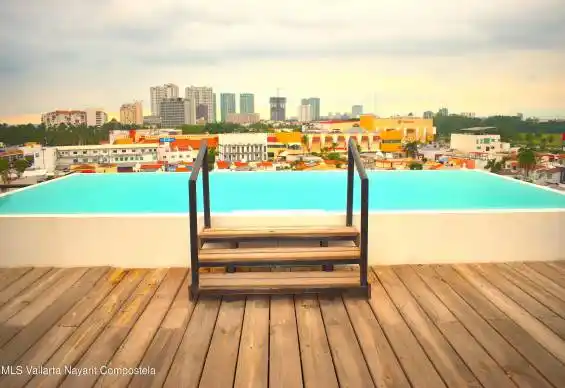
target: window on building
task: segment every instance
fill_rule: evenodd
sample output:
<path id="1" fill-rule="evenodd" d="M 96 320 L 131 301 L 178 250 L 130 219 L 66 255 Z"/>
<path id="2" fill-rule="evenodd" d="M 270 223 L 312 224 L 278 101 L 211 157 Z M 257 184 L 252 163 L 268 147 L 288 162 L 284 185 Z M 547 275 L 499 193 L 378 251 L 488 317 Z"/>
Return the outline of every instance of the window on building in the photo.
<path id="1" fill-rule="evenodd" d="M 76 159 L 73 159 L 73 163 L 78 163 L 78 159 L 74 158 Z"/>
<path id="2" fill-rule="evenodd" d="M 77 155 L 78 153 L 79 152 L 75 151 L 74 150 L 73 155 Z"/>

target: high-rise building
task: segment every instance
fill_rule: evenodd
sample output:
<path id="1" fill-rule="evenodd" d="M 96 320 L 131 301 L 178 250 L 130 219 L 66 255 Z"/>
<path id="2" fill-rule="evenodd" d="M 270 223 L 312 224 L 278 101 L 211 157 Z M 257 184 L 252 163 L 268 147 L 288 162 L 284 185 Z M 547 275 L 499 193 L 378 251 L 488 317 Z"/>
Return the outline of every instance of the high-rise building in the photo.
<path id="1" fill-rule="evenodd" d="M 217 102 L 216 93 L 213 93 L 213 116 L 212 121 L 215 122 L 217 121 Z"/>
<path id="2" fill-rule="evenodd" d="M 361 105 L 353 105 L 352 108 L 352 117 L 355 118 L 359 118 L 363 113 L 363 106 Z"/>
<path id="3" fill-rule="evenodd" d="M 426 119 L 432 119 L 434 116 L 434 112 L 430 111 L 425 111 L 423 114 L 423 118 Z"/>
<path id="4" fill-rule="evenodd" d="M 222 122 L 226 122 L 228 114 L 231 113 L 235 113 L 236 109 L 235 102 L 235 94 L 233 93 L 221 93 L 220 96 L 220 100 L 221 120 Z"/>
<path id="5" fill-rule="evenodd" d="M 286 97 L 270 97 L 270 119 L 273 121 L 284 121 L 286 118 Z"/>
<path id="6" fill-rule="evenodd" d="M 150 88 L 151 112 L 153 116 L 160 116 L 160 104 L 163 99 L 170 98 L 178 98 L 179 94 L 179 86 L 170 83 L 159 86 L 155 86 Z"/>
<path id="7" fill-rule="evenodd" d="M 312 121 L 313 111 L 312 106 L 308 104 L 303 104 L 299 106 L 298 115 L 298 121 L 301 122 L 308 122 Z M 302 102 L 308 102 L 308 100 L 303 99 Z"/>
<path id="8" fill-rule="evenodd" d="M 314 97 L 312 97 L 308 99 L 308 103 L 311 107 L 311 116 L 312 114 L 311 120 L 314 121 L 320 120 L 320 98 Z"/>
<path id="9" fill-rule="evenodd" d="M 440 108 L 438 112 L 438 116 L 448 116 L 449 114 L 449 112 L 447 108 Z"/>
<path id="10" fill-rule="evenodd" d="M 129 103 L 123 104 L 120 108 L 120 123 L 124 124 L 133 125 L 143 125 L 144 122 L 142 105 L 141 101 L 134 101 L 133 103 Z"/>
<path id="11" fill-rule="evenodd" d="M 255 113 L 254 102 L 254 94 L 250 93 L 241 93 L 240 96 L 240 113 L 244 114 L 245 113 Z"/>
<path id="12" fill-rule="evenodd" d="M 98 127 L 100 127 L 108 121 L 108 115 L 102 110 L 104 109 L 96 108 L 89 108 L 85 110 L 86 114 L 87 126 Z"/>
<path id="13" fill-rule="evenodd" d="M 190 125 L 196 123 L 196 108 L 194 100 L 179 98 L 169 98 L 161 101 L 160 111 L 161 113 L 161 126 L 164 128 L 169 128 L 188 124 Z"/>
<path id="14" fill-rule="evenodd" d="M 197 115 L 196 120 L 203 120 L 207 122 L 215 122 L 216 118 L 214 111 L 214 102 L 215 100 L 213 91 L 211 87 L 202 87 L 190 86 L 185 88 L 185 98 L 195 101 Z"/>
<path id="15" fill-rule="evenodd" d="M 56 127 L 62 124 L 69 126 L 82 126 L 87 124 L 86 112 L 78 110 L 70 110 L 66 111 L 60 110 L 55 111 L 42 114 L 41 121 L 47 128 Z"/>

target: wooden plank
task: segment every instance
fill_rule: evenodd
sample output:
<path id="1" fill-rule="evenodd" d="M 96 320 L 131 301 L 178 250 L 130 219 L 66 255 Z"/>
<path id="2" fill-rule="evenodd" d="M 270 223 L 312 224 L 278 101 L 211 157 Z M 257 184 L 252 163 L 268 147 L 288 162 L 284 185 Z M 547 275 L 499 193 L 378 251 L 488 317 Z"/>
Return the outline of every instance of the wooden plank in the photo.
<path id="1" fill-rule="evenodd" d="M 137 387 L 141 388 L 152 387 L 159 387 L 163 386 L 176 353 L 182 340 L 196 303 L 188 299 L 188 290 L 190 283 L 190 273 L 189 273 L 180 288 L 173 302 L 143 358 L 139 365 L 146 365 L 155 368 L 155 375 L 134 375 L 129 387 Z"/>
<path id="2" fill-rule="evenodd" d="M 0 365 L 7 365 L 12 364 L 22 356 L 37 341 L 77 302 L 89 292 L 96 283 L 104 274 L 108 272 L 108 268 L 102 267 L 98 267 L 90 270 L 69 288 L 64 288 L 64 282 L 68 282 L 72 277 L 62 279 L 57 286 L 61 287 L 58 294 L 65 293 L 54 300 L 50 300 L 43 295 L 37 299 L 19 314 L 14 317 L 23 320 L 22 315 L 27 315 L 29 321 L 19 324 L 22 326 L 16 326 L 21 331 L 0 349 Z M 37 316 L 33 320 L 27 310 L 31 309 Z M 41 312 L 37 312 L 37 303 L 45 310 Z M 81 271 L 76 271 L 73 275 L 79 275 Z M 5 328 L 0 334 L 0 337 L 6 330 Z"/>
<path id="3" fill-rule="evenodd" d="M 369 273 L 372 297 L 369 303 L 377 319 L 380 323 L 396 354 L 407 376 L 413 387 L 445 387 L 445 384 L 416 339 L 401 316 L 380 282 L 375 272 L 372 269 Z"/>
<path id="4" fill-rule="evenodd" d="M 18 268 L 4 268 L 0 269 L 0 292 L 6 288 L 16 281 L 28 272 L 32 270 L 32 267 L 22 267 Z"/>
<path id="5" fill-rule="evenodd" d="M 335 369 L 340 386 L 353 387 L 375 387 L 373 380 L 368 368 L 348 315 L 342 297 L 324 297 L 319 299 L 323 320 L 330 348 Z"/>
<path id="6" fill-rule="evenodd" d="M 323 272 L 311 272 L 305 271 L 290 273 L 287 271 L 280 273 L 275 272 L 271 274 L 264 274 L 275 279 L 296 278 L 319 278 L 328 279 L 332 278 L 336 279 L 345 278 L 351 278 L 352 276 L 359 277 L 358 271 L 345 271 Z M 203 278 L 217 280 L 225 279 L 227 277 L 233 276 L 233 274 L 219 273 L 208 273 L 200 277 Z M 257 273 L 252 273 L 248 272 L 243 272 L 234 276 L 240 279 L 250 279 L 252 280 L 265 278 Z M 294 267 L 290 268 L 294 270 Z"/>
<path id="7" fill-rule="evenodd" d="M 19 360 L 20 365 L 47 365 L 48 360 L 64 343 L 72 334 L 87 318 L 113 289 L 116 285 L 115 279 L 117 279 L 116 274 L 124 275 L 123 271 L 114 270 L 99 280 L 85 297 L 82 297 L 78 303 L 60 319 L 58 323 L 50 328 L 47 333 L 30 348 Z M 34 376 L 29 374 L 25 373 L 20 375 L 12 374 L 0 380 L 0 386 L 5 387 L 23 387 Z M 112 303 L 116 296 L 112 297 Z"/>
<path id="8" fill-rule="evenodd" d="M 164 279 L 155 293 L 155 294 L 110 362 L 105 364 L 110 368 L 138 368 L 142 371 L 139 375 L 145 377 L 157 372 L 154 366 L 150 364 L 140 364 L 142 358 L 152 341 L 152 340 L 179 290 L 180 285 L 186 277 L 187 273 L 187 269 L 176 268 L 169 269 Z M 126 387 L 133 377 L 131 374 L 107 374 L 99 377 L 95 386 L 100 387 Z"/>
<path id="9" fill-rule="evenodd" d="M 411 387 L 408 380 L 398 361 L 394 352 L 373 313 L 367 301 L 356 298 L 352 298 L 344 297 L 345 305 L 368 367 L 376 386 L 386 388 L 390 387 L 405 388 Z"/>
<path id="10" fill-rule="evenodd" d="M 209 240 L 218 239 L 233 239 L 249 237 L 258 238 L 274 238 L 305 237 L 314 239 L 322 237 L 348 237 L 355 238 L 359 233 L 355 227 L 300 227 L 284 228 L 278 227 L 276 228 L 243 228 L 239 229 L 219 228 L 204 229 L 200 232 L 199 237 Z"/>
<path id="11" fill-rule="evenodd" d="M 27 298 L 21 302 L 23 307 L 15 314 L 4 323 L 5 329 L 0 332 L 0 346 L 3 346 L 25 327 L 28 325 L 48 307 L 52 304 L 87 272 L 88 268 L 75 268 L 62 270 L 61 276 L 57 278 L 56 282 L 50 284 L 43 292 L 33 299 Z"/>
<path id="12" fill-rule="evenodd" d="M 297 323 L 304 384 L 308 388 L 326 388 L 339 387 L 338 379 L 336 375 L 330 350 L 319 306 L 317 297 L 300 296 L 295 298 L 295 307 L 297 319 Z"/>
<path id="13" fill-rule="evenodd" d="M 428 356 L 441 376 L 446 385 L 450 387 L 455 386 L 476 387 L 481 385 L 476 378 L 445 338 L 414 299 L 394 272 L 391 267 L 374 267 L 373 269 L 397 309 Z"/>
<path id="14" fill-rule="evenodd" d="M 234 388 L 264 388 L 268 387 L 269 366 L 269 311 L 270 305 L 268 297 L 254 296 L 249 296 L 246 302 L 237 364 Z"/>
<path id="15" fill-rule="evenodd" d="M 218 314 L 221 300 L 218 298 L 210 298 L 208 299 L 200 299 L 196 305 L 193 312 L 181 343 L 177 351 L 165 382 L 164 387 L 175 388 L 181 387 L 186 388 L 195 388 L 199 386 L 203 368 L 209 348 L 211 340 Z"/>
<path id="16" fill-rule="evenodd" d="M 527 262 L 525 265 L 533 269 L 547 278 L 562 288 L 565 288 L 565 274 L 558 271 L 553 267 L 543 262 Z"/>
<path id="17" fill-rule="evenodd" d="M 56 269 L 51 271 L 50 271 L 43 276 L 36 280 L 33 284 L 29 286 L 22 292 L 8 302 L 4 304 L 0 310 L 0 322 L 4 322 L 7 321 L 18 313 L 39 297 L 46 292 L 61 279 L 69 273 L 70 269 Z"/>
<path id="18" fill-rule="evenodd" d="M 229 388 L 233 387 L 239 347 L 245 309 L 245 298 L 231 297 L 222 299 L 221 305 L 209 350 L 206 359 L 200 383 L 201 387 Z"/>
<path id="19" fill-rule="evenodd" d="M 538 350 L 538 357 L 530 357 L 529 360 L 533 364 L 541 371 L 546 372 L 550 369 L 550 365 L 557 365 L 553 359 L 543 350 L 549 351 L 552 355 L 563 363 L 565 363 L 565 342 L 545 325 L 524 309 L 525 306 L 518 304 L 475 272 L 469 266 L 463 265 L 453 266 L 460 275 L 482 293 L 484 297 L 506 314 L 516 325 L 523 329 L 526 339 L 528 333 L 534 341 L 528 341 L 544 347 Z M 525 343 L 523 351 L 528 354 L 534 353 L 534 349 L 530 347 L 526 348 Z M 561 381 L 565 381 L 565 367 L 562 366 Z M 512 343 L 519 349 L 518 344 Z"/>
<path id="20" fill-rule="evenodd" d="M 285 262 L 300 264 L 300 261 L 317 260 L 331 261 L 346 260 L 354 260 L 360 258 L 360 249 L 356 247 L 327 247 L 323 248 L 317 247 L 302 247 L 298 248 L 276 247 L 274 248 L 248 248 L 226 249 L 202 249 L 199 253 L 199 257 L 203 265 L 208 264 L 220 264 L 238 261 L 249 263 L 255 262 L 262 263 L 270 261 Z"/>
<path id="21" fill-rule="evenodd" d="M 502 275 L 507 279 L 551 310 L 556 314 L 565 319 L 565 302 L 551 294 L 547 289 L 542 287 L 517 271 L 504 264 L 502 264 L 497 267 Z"/>
<path id="22" fill-rule="evenodd" d="M 340 276 L 337 276 L 332 272 L 255 272 L 208 274 L 202 274 L 200 280 L 200 287 L 202 290 L 211 288 L 224 289 L 259 288 L 275 288 L 279 287 L 292 288 L 318 287 L 322 288 L 347 287 L 359 285 L 359 276 L 354 272 L 347 272 L 336 272 Z"/>
<path id="23" fill-rule="evenodd" d="M 43 366 L 48 367 L 59 368 L 63 369 L 67 365 L 76 365 L 108 323 L 128 299 L 136 287 L 146 275 L 148 271 L 136 269 L 125 272 L 123 271 L 117 271 L 108 281 L 112 283 L 119 282 L 109 295 L 105 298 L 103 303 L 77 327 L 68 324 L 76 322 L 75 316 L 67 316 L 60 325 L 60 329 L 67 329 L 68 338 L 61 347 L 59 347 L 49 360 Z M 35 375 L 28 384 L 31 386 L 54 387 L 59 386 L 66 375 L 51 374 Z"/>
<path id="24" fill-rule="evenodd" d="M 51 271 L 57 271 L 51 268 L 34 268 L 24 274 L 19 278 L 3 289 L 0 293 L 0 306 L 1 306 L 12 300 L 39 279 Z"/>
<path id="25" fill-rule="evenodd" d="M 294 300 L 292 296 L 271 296 L 270 311 L 269 366 L 269 388 L 303 388 L 302 377 L 301 362 L 296 318 Z"/>
<path id="26" fill-rule="evenodd" d="M 540 288 L 553 295 L 563 301 L 565 301 L 565 289 L 541 274 L 523 263 L 506 263 L 507 267 L 508 267 Z"/>
<path id="27" fill-rule="evenodd" d="M 124 341 L 165 277 L 167 273 L 168 269 L 160 268 L 162 269 L 150 270 L 149 272 L 137 287 L 133 294 L 128 299 L 112 319 L 103 331 L 91 345 L 88 350 L 74 366 L 79 369 L 88 370 L 105 365 L 107 366 L 110 360 Z M 78 386 L 85 387 L 93 386 L 101 375 L 90 373 L 82 376 L 76 374 L 68 375 L 60 386 L 70 388 Z"/>
<path id="28" fill-rule="evenodd" d="M 538 356 L 548 360 L 552 366 L 559 362 L 554 358 L 534 340 L 487 299 L 473 286 L 459 276 L 451 266 L 443 265 L 430 268 L 423 267 L 418 270 L 419 274 L 426 273 L 425 281 L 432 277 L 426 270 L 434 268 L 437 276 L 434 280 L 433 287 L 441 290 L 440 298 L 460 320 L 476 339 L 499 364 L 518 386 L 545 387 L 549 386 L 543 375 L 538 372 L 539 369 L 533 367 L 531 360 L 532 356 Z"/>
<path id="29" fill-rule="evenodd" d="M 565 339 L 565 320 L 555 313 L 503 276 L 496 266 L 483 264 L 465 267 L 465 269 L 479 274 L 490 283 L 489 289 L 496 289 L 513 301 L 515 305 L 511 308 L 513 312 L 517 305 L 550 329 L 562 339 Z M 490 293 L 484 291 L 485 295 Z M 507 307 L 507 302 L 503 304 Z"/>
<path id="30" fill-rule="evenodd" d="M 496 388 L 514 386 L 514 384 L 506 374 L 467 330 L 444 304 L 427 286 L 411 266 L 394 266 L 393 271 L 415 299 L 423 310 L 454 349 L 485 388 Z"/>

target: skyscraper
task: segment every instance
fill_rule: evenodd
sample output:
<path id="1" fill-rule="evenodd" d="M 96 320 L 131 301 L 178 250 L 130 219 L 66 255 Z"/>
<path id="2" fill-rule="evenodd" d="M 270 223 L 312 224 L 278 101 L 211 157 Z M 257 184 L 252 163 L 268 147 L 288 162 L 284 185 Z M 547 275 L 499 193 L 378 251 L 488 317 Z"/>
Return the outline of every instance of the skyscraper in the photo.
<path id="1" fill-rule="evenodd" d="M 286 118 L 286 97 L 270 97 L 270 119 L 273 121 L 284 121 Z"/>
<path id="2" fill-rule="evenodd" d="M 211 121 L 214 122 L 218 121 L 217 120 L 217 102 L 216 93 L 213 93 L 213 117 Z"/>
<path id="3" fill-rule="evenodd" d="M 304 105 L 310 105 L 311 107 L 311 119 L 312 121 L 316 121 L 320 120 L 320 98 L 314 97 L 312 97 L 307 99 L 307 104 L 301 104 Z"/>
<path id="4" fill-rule="evenodd" d="M 255 113 L 254 110 L 254 94 L 248 93 L 241 93 L 240 96 L 240 113 Z"/>
<path id="5" fill-rule="evenodd" d="M 179 94 L 179 90 L 178 86 L 171 83 L 169 83 L 162 86 L 158 86 L 150 87 L 150 91 L 151 111 L 153 116 L 160 116 L 160 104 L 163 99 L 168 98 L 177 98 Z"/>
<path id="6" fill-rule="evenodd" d="M 363 106 L 361 105 L 353 105 L 352 108 L 352 117 L 355 118 L 359 118 L 363 113 Z"/>
<path id="7" fill-rule="evenodd" d="M 214 96 L 213 91 L 211 87 L 202 87 L 190 86 L 185 88 L 185 97 L 188 99 L 193 100 L 196 106 L 196 110 L 197 114 L 196 120 L 204 119 L 207 122 L 215 122 L 214 109 Z"/>
<path id="8" fill-rule="evenodd" d="M 226 122 L 228 114 L 231 113 L 235 113 L 236 109 L 235 97 L 235 93 L 221 93 L 220 97 L 221 107 L 220 105 L 221 115 L 221 120 L 222 122 Z"/>

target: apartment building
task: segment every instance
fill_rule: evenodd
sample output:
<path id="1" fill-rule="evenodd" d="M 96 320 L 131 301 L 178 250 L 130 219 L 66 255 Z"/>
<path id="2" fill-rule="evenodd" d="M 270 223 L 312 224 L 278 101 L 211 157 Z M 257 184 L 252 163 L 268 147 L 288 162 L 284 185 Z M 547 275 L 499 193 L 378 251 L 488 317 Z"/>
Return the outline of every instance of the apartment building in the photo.
<path id="1" fill-rule="evenodd" d="M 164 146 L 157 143 L 146 144 L 90 145 L 64 146 L 54 147 L 56 149 L 57 169 L 62 169 L 70 167 L 71 165 L 91 163 L 102 164 L 111 163 L 121 165 L 133 165 L 137 163 L 146 163 L 158 161 L 158 149 Z"/>
<path id="2" fill-rule="evenodd" d="M 96 127 L 100 127 L 105 124 L 108 120 L 108 116 L 102 109 L 98 109 L 90 108 L 85 110 L 86 114 L 87 125 L 89 126 Z"/>
<path id="3" fill-rule="evenodd" d="M 143 110 L 141 101 L 134 101 L 136 102 L 123 104 L 120 108 L 120 123 L 130 125 L 143 125 L 144 123 Z"/>
<path id="4" fill-rule="evenodd" d="M 78 110 L 58 110 L 42 114 L 41 119 L 42 124 L 49 128 L 57 127 L 62 124 L 69 126 L 76 126 L 87 125 L 87 116 L 86 111 Z"/>
<path id="5" fill-rule="evenodd" d="M 260 117 L 258 113 L 228 113 L 226 120 L 226 122 L 231 123 L 242 124 L 240 125 L 252 124 L 256 123 L 260 121 Z"/>
<path id="6" fill-rule="evenodd" d="M 254 100 L 254 94 L 250 93 L 241 93 L 240 96 L 240 113 L 242 114 L 255 113 Z"/>
<path id="7" fill-rule="evenodd" d="M 174 127 L 184 125 L 191 125 L 196 124 L 196 108 L 194 99 L 180 98 L 168 98 L 161 101 L 161 106 L 160 110 L 161 116 L 161 125 L 164 127 Z"/>
<path id="8" fill-rule="evenodd" d="M 234 161 L 249 162 L 258 162 L 267 160 L 267 142 L 268 134 L 264 133 L 233 133 L 229 134 L 219 134 L 218 139 L 217 160 L 230 162 Z"/>
<path id="9" fill-rule="evenodd" d="M 298 121 L 304 123 L 310 122 L 312 121 L 314 116 L 313 113 L 313 107 L 309 104 L 304 104 L 305 101 L 303 99 L 303 104 L 299 106 L 298 113 Z"/>
<path id="10" fill-rule="evenodd" d="M 176 84 L 168 83 L 161 86 L 150 87 L 151 114 L 154 116 L 160 116 L 161 101 L 168 98 L 179 98 L 179 88 Z"/>
<path id="11" fill-rule="evenodd" d="M 216 120 L 214 104 L 215 106 L 215 96 L 211 87 L 202 87 L 190 86 L 185 88 L 185 98 L 193 100 L 196 108 L 196 121 L 200 120 L 204 120 L 206 122 L 215 122 Z"/>
<path id="12" fill-rule="evenodd" d="M 220 98 L 220 106 L 221 122 L 227 122 L 227 118 L 228 114 L 236 112 L 235 93 L 221 93 Z"/>

